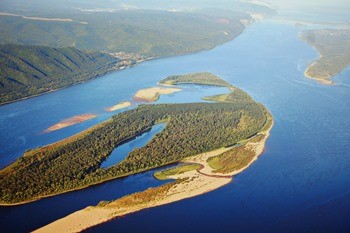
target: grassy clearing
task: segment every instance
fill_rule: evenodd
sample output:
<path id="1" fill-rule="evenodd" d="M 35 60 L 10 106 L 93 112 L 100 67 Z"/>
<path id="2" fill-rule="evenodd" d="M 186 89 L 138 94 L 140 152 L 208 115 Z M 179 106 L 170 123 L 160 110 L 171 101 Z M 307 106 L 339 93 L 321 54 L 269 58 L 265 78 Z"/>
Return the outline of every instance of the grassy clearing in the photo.
<path id="1" fill-rule="evenodd" d="M 170 176 L 181 174 L 189 171 L 201 169 L 199 164 L 185 164 L 187 165 L 177 166 L 177 167 L 164 170 L 154 173 L 154 177 L 159 180 L 165 180 L 169 179 L 169 175 Z"/>
<path id="2" fill-rule="evenodd" d="M 226 174 L 243 168 L 249 164 L 254 157 L 255 156 L 255 152 L 247 148 L 243 145 L 244 146 L 239 146 L 232 149 L 220 155 L 213 157 L 208 160 L 208 164 L 213 168 L 215 173 L 219 173 Z"/>

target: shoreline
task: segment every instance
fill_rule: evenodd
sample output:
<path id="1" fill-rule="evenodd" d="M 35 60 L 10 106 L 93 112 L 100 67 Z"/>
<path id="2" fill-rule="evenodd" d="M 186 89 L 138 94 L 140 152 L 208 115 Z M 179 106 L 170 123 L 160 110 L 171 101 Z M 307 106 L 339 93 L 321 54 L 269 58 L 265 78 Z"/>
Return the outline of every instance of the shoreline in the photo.
<path id="1" fill-rule="evenodd" d="M 111 202 L 101 203 L 97 206 L 90 206 L 84 209 L 75 212 L 38 229 L 32 232 L 78 232 L 123 216 L 137 212 L 146 209 L 164 205 L 201 195 L 222 187 L 228 184 L 233 180 L 233 176 L 238 174 L 247 169 L 250 165 L 254 163 L 263 152 L 266 145 L 266 141 L 270 135 L 270 132 L 273 127 L 274 123 L 272 115 L 270 125 L 267 129 L 260 132 L 264 136 L 260 141 L 255 142 L 248 141 L 245 145 L 248 149 L 254 150 L 255 155 L 249 164 L 228 174 L 212 173 L 213 169 L 206 161 L 210 158 L 221 154 L 233 148 L 234 147 L 221 148 L 187 158 L 182 161 L 185 164 L 198 164 L 202 166 L 197 170 L 188 171 L 180 174 L 173 175 L 168 177 L 170 179 L 175 179 L 175 181 L 155 188 L 150 188 L 142 192 L 134 193 L 115 200 Z M 209 169 L 209 174 L 204 170 Z"/>
<path id="2" fill-rule="evenodd" d="M 336 84 L 331 80 L 332 78 L 333 77 L 329 78 L 321 78 L 312 76 L 309 72 L 310 72 L 309 70 L 315 63 L 316 65 L 316 61 L 314 62 L 310 65 L 307 68 L 304 72 L 304 76 L 309 79 L 316 81 L 320 84 L 329 86 L 334 85 Z"/>
<path id="3" fill-rule="evenodd" d="M 18 102 L 33 98 L 41 96 L 52 93 L 58 91 L 68 88 L 78 85 L 83 84 L 96 79 L 103 76 L 114 72 L 115 71 L 119 71 L 123 69 L 121 69 L 112 67 L 111 70 L 105 72 L 105 73 L 94 76 L 91 79 L 75 83 L 70 84 L 70 85 L 55 89 L 50 90 L 42 93 L 40 93 L 33 95 L 27 96 L 19 99 L 3 102 L 5 103 L 0 103 L 0 107 L 3 106 Z M 129 68 L 133 66 L 128 67 Z"/>

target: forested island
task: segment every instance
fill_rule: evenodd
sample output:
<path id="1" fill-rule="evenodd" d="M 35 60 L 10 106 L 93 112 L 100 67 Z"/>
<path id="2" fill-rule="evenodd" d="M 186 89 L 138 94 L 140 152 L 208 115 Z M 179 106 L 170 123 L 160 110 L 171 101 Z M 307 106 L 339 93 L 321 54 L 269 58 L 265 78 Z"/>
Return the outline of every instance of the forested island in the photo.
<path id="1" fill-rule="evenodd" d="M 206 193 L 219 188 L 231 182 L 233 176 L 241 172 L 250 166 L 258 157 L 263 152 L 266 140 L 273 125 L 273 121 L 272 117 L 263 106 L 256 103 L 244 92 L 236 88 L 232 93 L 205 98 L 205 99 L 219 102 L 213 104 L 219 107 L 222 103 L 234 106 L 238 103 L 248 106 L 250 105 L 259 106 L 264 120 L 263 124 L 258 123 L 261 117 L 255 118 L 252 123 L 242 119 L 248 116 L 244 112 L 235 128 L 239 131 L 232 130 L 227 126 L 220 129 L 222 131 L 226 130 L 236 135 L 245 131 L 245 128 L 249 128 L 253 126 L 259 126 L 253 135 L 246 134 L 238 141 L 232 145 L 228 145 L 223 141 L 219 144 L 224 146 L 215 148 L 207 139 L 208 136 L 205 128 L 201 128 L 202 134 L 195 133 L 195 137 L 190 140 L 204 140 L 210 145 L 202 152 L 196 153 L 201 150 L 190 149 L 193 156 L 186 156 L 180 160 L 182 162 L 175 167 L 157 172 L 153 175 L 158 179 L 163 180 L 171 179 L 172 181 L 158 187 L 150 188 L 144 191 L 130 194 L 113 201 L 102 201 L 96 206 L 91 206 L 73 213 L 38 229 L 33 232 L 77 232 L 97 225 L 108 221 L 112 219 L 145 209 L 167 204 Z M 206 73 L 190 75 L 196 84 L 201 84 L 197 79 L 206 78 Z M 197 117 L 191 116 L 196 121 L 201 121 L 205 122 L 206 117 L 198 119 Z M 224 120 L 221 114 L 228 114 L 228 112 L 220 111 L 220 120 Z M 176 146 L 187 147 L 186 144 L 191 145 L 189 140 L 184 144 Z M 260 115 L 257 112 L 247 118 Z M 215 137 L 216 133 L 213 132 L 209 135 Z M 180 124 L 181 130 L 185 132 L 186 127 L 182 128 Z M 187 127 L 194 124 L 192 120 Z M 182 134 L 177 138 L 181 138 L 186 134 Z M 153 147 L 147 147 L 152 151 Z M 196 116 L 201 116 L 197 112 Z M 165 151 L 163 155 L 168 155 Z M 218 77 L 213 76 L 215 80 Z"/>
<path id="2" fill-rule="evenodd" d="M 206 72 L 202 72 L 204 73 L 195 73 L 191 74 L 179 75 L 170 76 L 163 80 L 159 82 L 159 84 L 164 85 L 169 85 L 188 84 L 194 84 L 207 85 L 218 86 L 227 87 L 234 90 L 233 86 L 222 79 L 213 74 Z"/>
<path id="3" fill-rule="evenodd" d="M 265 107 L 256 102 L 245 93 L 236 89 L 226 96 L 225 102 L 178 104 L 153 104 L 141 105 L 136 109 L 124 112 L 116 115 L 107 121 L 76 135 L 51 145 L 28 151 L 14 163 L 0 171 L 0 199 L 2 205 L 18 204 L 39 199 L 43 197 L 83 188 L 105 181 L 125 176 L 176 162 L 188 157 L 223 147 L 229 147 L 258 134 L 266 125 L 270 116 Z M 155 136 L 147 145 L 133 151 L 121 162 L 107 169 L 100 167 L 116 147 L 148 130 L 158 122 L 165 122 L 167 125 L 163 131 Z"/>
<path id="4" fill-rule="evenodd" d="M 315 48 L 319 52 L 320 56 L 317 60 L 310 65 L 305 72 L 305 76 L 309 78 L 314 79 L 324 84 L 333 84 L 331 78 L 346 68 L 350 65 L 350 30 L 346 29 L 320 29 L 316 30 L 310 30 L 302 32 L 302 39 Z"/>
<path id="5" fill-rule="evenodd" d="M 90 80 L 95 77 L 106 73 L 117 68 L 119 59 L 108 54 L 99 52 L 85 52 L 72 47 L 58 48 L 53 48 L 42 46 L 27 46 L 10 44 L 0 45 L 0 104 L 17 100 L 22 98 L 29 97 Z"/>

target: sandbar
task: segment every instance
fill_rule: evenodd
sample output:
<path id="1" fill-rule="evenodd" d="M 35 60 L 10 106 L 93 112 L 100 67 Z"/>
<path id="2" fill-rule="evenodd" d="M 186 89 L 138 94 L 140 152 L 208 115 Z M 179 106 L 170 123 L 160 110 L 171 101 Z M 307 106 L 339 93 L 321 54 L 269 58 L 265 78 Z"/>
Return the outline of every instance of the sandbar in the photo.
<path id="1" fill-rule="evenodd" d="M 264 136 L 258 141 L 250 140 L 245 144 L 246 148 L 251 150 L 256 154 L 247 166 L 239 169 L 228 174 L 213 173 L 213 170 L 207 162 L 209 158 L 219 155 L 233 148 L 234 147 L 222 148 L 190 157 L 182 161 L 183 163 L 194 164 L 200 164 L 201 168 L 197 170 L 192 170 L 179 174 L 168 177 L 177 180 L 158 187 L 148 189 L 142 192 L 131 194 L 111 202 L 102 203 L 97 206 L 91 206 L 73 213 L 67 216 L 38 229 L 33 232 L 79 232 L 83 230 L 125 215 L 145 209 L 167 204 L 193 197 L 206 193 L 224 186 L 230 183 L 235 175 L 248 168 L 258 157 L 263 152 L 266 140 L 269 136 L 270 131 L 273 126 L 273 120 L 268 129 L 259 133 Z"/>
<path id="2" fill-rule="evenodd" d="M 181 91 L 181 89 L 177 88 L 156 87 L 155 87 L 150 88 L 144 89 L 138 91 L 134 96 L 134 100 L 141 101 L 150 102 L 154 102 L 158 100 L 160 95 L 166 94 L 170 94 Z"/>
<path id="3" fill-rule="evenodd" d="M 126 102 L 121 102 L 116 105 L 109 107 L 105 109 L 107 112 L 111 112 L 121 109 L 128 107 L 132 105 L 132 103 L 130 102 L 124 101 Z"/>
<path id="4" fill-rule="evenodd" d="M 78 115 L 61 121 L 58 123 L 50 127 L 43 131 L 44 133 L 48 133 L 64 128 L 77 124 L 81 123 L 83 122 L 94 118 L 98 116 L 95 114 L 81 114 L 83 115 Z"/>

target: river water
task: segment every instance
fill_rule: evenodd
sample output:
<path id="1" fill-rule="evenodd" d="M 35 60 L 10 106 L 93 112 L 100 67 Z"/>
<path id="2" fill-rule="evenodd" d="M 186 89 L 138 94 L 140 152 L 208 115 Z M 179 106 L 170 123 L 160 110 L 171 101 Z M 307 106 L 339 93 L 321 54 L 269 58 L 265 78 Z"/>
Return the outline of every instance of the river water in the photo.
<path id="1" fill-rule="evenodd" d="M 272 20 L 266 20 L 252 25 L 240 36 L 233 41 L 211 50 L 189 55 L 160 59 L 143 63 L 133 68 L 113 73 L 87 83 L 42 96 L 0 107 L 0 165 L 4 166 L 22 154 L 25 150 L 57 141 L 89 127 L 110 117 L 113 113 L 107 113 L 103 109 L 119 102 L 131 100 L 134 93 L 140 89 L 154 86 L 158 81 L 170 75 L 205 71 L 213 73 L 245 91 L 271 111 L 275 119 L 275 124 L 263 155 L 248 169 L 235 177 L 233 182 L 218 190 L 193 198 L 147 210 L 114 220 L 91 229 L 87 232 L 270 232 L 285 232 L 287 228 L 292 232 L 348 232 L 350 228 L 350 169 L 350 78 L 350 68 L 335 77 L 336 86 L 324 86 L 307 79 L 303 76 L 303 72 L 309 63 L 318 56 L 316 52 L 298 38 L 301 29 L 291 24 L 285 24 Z M 2 229 L 13 232 L 22 232 L 34 229 L 86 206 L 96 204 L 101 200 L 110 200 L 147 187 L 162 184 L 154 179 L 152 171 L 110 182 L 87 189 L 50 198 L 19 207 L 0 207 L 0 222 Z M 184 86 L 184 91 L 160 98 L 159 102 L 188 102 L 200 100 L 201 96 L 226 92 L 225 89 L 196 86 Z M 100 114 L 97 118 L 83 123 L 47 134 L 40 133 L 52 125 L 64 119 L 84 113 Z"/>

